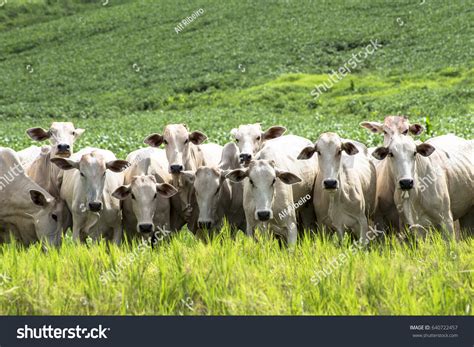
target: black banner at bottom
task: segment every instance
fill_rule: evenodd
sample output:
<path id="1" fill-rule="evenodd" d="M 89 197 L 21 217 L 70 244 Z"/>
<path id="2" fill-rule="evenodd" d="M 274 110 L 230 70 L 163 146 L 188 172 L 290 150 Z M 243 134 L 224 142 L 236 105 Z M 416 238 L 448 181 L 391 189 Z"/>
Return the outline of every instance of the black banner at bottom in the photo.
<path id="1" fill-rule="evenodd" d="M 118 316 L 17 316 L 13 317 L 3 316 L 0 320 L 0 347 L 23 346 L 168 346 L 260 346 L 284 347 L 305 346 L 362 346 L 367 347 L 374 346 L 395 347 L 424 346 L 428 347 L 465 346 L 472 347 L 474 343 L 474 317 L 440 316 L 388 316 L 374 317 L 370 316 L 330 317 L 313 316 L 307 317 L 202 317 L 148 316 L 142 317 Z"/>

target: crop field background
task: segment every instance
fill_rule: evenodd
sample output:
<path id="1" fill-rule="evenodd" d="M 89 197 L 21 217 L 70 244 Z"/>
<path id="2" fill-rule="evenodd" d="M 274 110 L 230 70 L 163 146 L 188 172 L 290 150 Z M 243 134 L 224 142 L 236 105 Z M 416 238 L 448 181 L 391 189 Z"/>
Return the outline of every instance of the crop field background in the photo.
<path id="1" fill-rule="evenodd" d="M 307 0 L 229 1 L 208 0 L 196 1 L 0 0 L 0 145 L 19 150 L 35 143 L 26 136 L 25 129 L 37 126 L 48 128 L 52 120 L 69 120 L 86 131 L 74 149 L 91 145 L 112 150 L 120 159 L 141 146 L 148 133 L 160 132 L 165 124 L 186 122 L 191 130 L 203 130 L 212 142 L 223 144 L 231 140 L 229 131 L 240 124 L 261 122 L 263 129 L 275 124 L 287 126 L 288 132 L 314 140 L 321 132 L 332 131 L 370 146 L 382 143 L 380 135 L 372 135 L 358 125 L 363 120 L 381 120 L 388 114 L 402 114 L 426 127 L 421 140 L 451 132 L 467 139 L 474 139 L 474 26 L 474 7 L 471 1 L 412 0 L 387 0 L 311 1 Z M 392 236 L 375 240 L 368 250 L 355 252 L 317 284 L 313 277 L 350 248 L 351 241 L 348 237 L 342 245 L 326 234 L 302 235 L 294 251 L 279 247 L 277 240 L 254 242 L 240 233 L 233 239 L 225 227 L 220 236 L 206 244 L 185 230 L 160 242 L 154 249 L 141 247 L 137 242 L 119 247 L 102 244 L 74 245 L 68 234 L 61 248 L 44 252 L 39 244 L 26 249 L 14 244 L 0 246 L 0 314 L 173 314 L 237 314 L 400 315 L 423 314 L 472 315 L 474 238 L 465 237 L 458 241 L 444 241 L 437 230 L 427 240 L 405 240 Z M 328 91 L 316 98 L 310 92 L 372 41 L 383 45 Z M 176 25 L 201 7 L 205 12 L 177 34 Z M 105 284 L 100 275 L 114 270 L 114 277 Z"/>

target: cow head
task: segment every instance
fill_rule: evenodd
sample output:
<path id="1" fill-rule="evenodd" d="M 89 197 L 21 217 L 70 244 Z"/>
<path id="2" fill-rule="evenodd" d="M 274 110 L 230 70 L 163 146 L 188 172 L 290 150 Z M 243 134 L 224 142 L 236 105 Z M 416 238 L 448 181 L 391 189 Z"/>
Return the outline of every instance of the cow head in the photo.
<path id="1" fill-rule="evenodd" d="M 356 146 L 352 142 L 344 141 L 335 133 L 324 133 L 319 138 L 314 146 L 309 146 L 303 149 L 301 153 L 299 154 L 298 159 L 308 159 L 312 157 L 314 153 L 317 153 L 319 166 L 319 174 L 322 178 L 323 189 L 330 191 L 335 191 L 340 187 L 339 176 L 341 165 L 341 160 L 344 153 L 351 156 L 356 154 L 359 152 Z"/>
<path id="2" fill-rule="evenodd" d="M 137 232 L 142 233 L 147 233 L 155 231 L 155 226 L 153 222 L 157 205 L 160 197 L 165 198 L 169 198 L 176 194 L 177 190 L 172 185 L 165 183 L 158 183 L 153 175 L 133 176 L 130 185 L 123 185 L 119 187 L 111 195 L 120 200 L 131 199 L 133 212 L 137 220 Z"/>
<path id="3" fill-rule="evenodd" d="M 49 130 L 45 130 L 41 128 L 31 128 L 26 131 L 29 137 L 36 141 L 42 141 L 49 139 L 52 146 L 51 155 L 52 159 L 53 157 L 68 158 L 73 152 L 73 143 L 82 135 L 85 130 L 83 129 L 76 129 L 72 122 L 53 122 Z"/>
<path id="4" fill-rule="evenodd" d="M 253 157 L 262 147 L 265 141 L 279 137 L 286 131 L 286 128 L 279 126 L 273 126 L 264 131 L 262 131 L 260 123 L 256 123 L 257 124 L 240 125 L 239 128 L 235 128 L 231 130 L 231 134 L 234 138 L 239 150 L 239 155 L 240 161 L 244 166 L 248 166 Z"/>
<path id="5" fill-rule="evenodd" d="M 399 135 L 408 135 L 409 132 L 413 135 L 420 135 L 424 129 L 422 125 L 418 124 L 410 124 L 408 118 L 404 116 L 387 116 L 384 121 L 384 123 L 374 122 L 364 122 L 360 123 L 361 126 L 368 129 L 373 133 L 379 133 L 384 135 L 384 145 L 387 146 L 390 142 L 393 137 Z"/>
<path id="6" fill-rule="evenodd" d="M 275 188 L 277 180 L 284 184 L 291 185 L 302 181 L 300 178 L 291 172 L 282 171 L 276 168 L 274 161 L 264 160 L 256 160 L 250 162 L 248 168 L 244 169 L 236 169 L 227 174 L 227 178 L 234 182 L 240 182 L 247 178 L 248 180 L 244 186 L 244 194 L 250 194 L 255 205 L 254 218 L 259 221 L 266 222 L 273 218 L 273 205 L 275 194 Z"/>
<path id="7" fill-rule="evenodd" d="M 29 192 L 30 198 L 33 204 L 38 208 L 36 212 L 29 215 L 32 218 L 36 233 L 38 239 L 45 241 L 49 244 L 59 246 L 61 241 L 61 231 L 62 225 L 61 220 L 62 212 L 62 208 L 64 208 L 64 203 L 60 203 L 45 191 L 41 190 L 31 189 Z"/>
<path id="8" fill-rule="evenodd" d="M 377 148 L 372 154 L 377 160 L 390 160 L 390 165 L 389 166 L 392 174 L 398 184 L 398 188 L 402 190 L 409 190 L 414 188 L 417 157 L 419 155 L 426 157 L 430 156 L 434 152 L 435 148 L 429 144 L 425 143 L 417 145 L 412 138 L 405 136 L 395 136 L 390 142 L 389 146 Z"/>
<path id="9" fill-rule="evenodd" d="M 62 158 L 54 158 L 50 160 L 61 169 L 68 170 L 75 169 L 79 171 L 80 177 L 79 179 L 82 181 L 85 196 L 84 207 L 92 212 L 97 212 L 101 211 L 103 207 L 102 202 L 102 195 L 105 183 L 106 175 L 107 170 L 118 173 L 126 169 L 131 164 L 127 161 L 121 160 L 115 160 L 106 162 L 104 158 L 100 153 L 93 151 L 93 152 L 83 155 L 79 161 Z"/>
<path id="10" fill-rule="evenodd" d="M 190 149 L 191 144 L 199 145 L 207 139 L 206 135 L 198 131 L 189 132 L 185 124 L 172 124 L 166 126 L 162 135 L 158 134 L 150 134 L 143 142 L 153 147 L 158 147 L 164 144 L 167 157 L 169 164 L 169 172 L 173 174 L 178 174 L 185 169 L 187 163 L 191 160 Z"/>
<path id="11" fill-rule="evenodd" d="M 199 209 L 198 226 L 202 229 L 210 229 L 216 226 L 219 221 L 217 211 L 219 207 L 220 197 L 221 192 L 225 189 L 225 176 L 230 171 L 224 171 L 214 167 L 200 167 L 196 172 L 194 176 L 194 188 L 196 200 Z"/>

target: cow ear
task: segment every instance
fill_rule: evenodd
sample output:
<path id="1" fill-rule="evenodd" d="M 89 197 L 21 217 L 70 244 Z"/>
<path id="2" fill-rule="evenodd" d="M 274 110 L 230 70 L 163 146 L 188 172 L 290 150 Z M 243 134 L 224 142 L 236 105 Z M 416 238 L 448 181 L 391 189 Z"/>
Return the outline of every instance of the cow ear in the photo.
<path id="1" fill-rule="evenodd" d="M 383 124 L 378 122 L 362 122 L 361 121 L 360 126 L 365 128 L 369 130 L 373 133 L 383 133 Z"/>
<path id="2" fill-rule="evenodd" d="M 38 206 L 44 207 L 48 205 L 48 201 L 44 194 L 41 192 L 33 189 L 29 191 L 30 195 L 30 197 L 33 203 Z"/>
<path id="3" fill-rule="evenodd" d="M 236 134 L 237 134 L 238 130 L 237 128 L 233 128 L 230 132 L 230 133 L 234 138 Z"/>
<path id="4" fill-rule="evenodd" d="M 112 196 L 120 200 L 124 200 L 125 199 L 131 195 L 131 190 L 130 185 L 123 185 L 119 187 L 112 193 Z"/>
<path id="5" fill-rule="evenodd" d="M 124 160 L 113 160 L 115 161 L 110 161 L 106 163 L 106 168 L 114 172 L 118 173 L 123 171 L 131 165 L 128 161 Z"/>
<path id="6" fill-rule="evenodd" d="M 247 176 L 248 178 L 248 169 L 237 169 L 230 171 L 226 176 L 226 178 L 234 182 L 238 182 L 236 183 L 243 181 Z"/>
<path id="7" fill-rule="evenodd" d="M 51 137 L 51 133 L 41 128 L 31 128 L 26 131 L 29 137 L 34 140 L 37 141 L 42 141 L 50 138 Z"/>
<path id="8" fill-rule="evenodd" d="M 417 153 L 418 153 L 423 156 L 426 157 L 430 156 L 435 150 L 435 149 L 436 148 L 431 145 L 426 143 L 422 143 L 422 144 L 416 146 Z"/>
<path id="9" fill-rule="evenodd" d="M 227 169 L 219 169 L 218 172 L 219 170 L 220 178 L 221 182 L 226 179 L 226 176 L 233 170 Z"/>
<path id="10" fill-rule="evenodd" d="M 287 129 L 285 127 L 277 126 L 273 126 L 269 128 L 261 135 L 263 135 L 262 138 L 263 140 L 267 140 L 279 137 L 285 133 Z"/>
<path id="11" fill-rule="evenodd" d="M 373 151 L 372 154 L 373 157 L 379 160 L 383 160 L 388 154 L 389 153 L 389 149 L 386 147 L 379 147 Z"/>
<path id="12" fill-rule="evenodd" d="M 75 132 L 74 139 L 77 140 L 85 131 L 85 129 L 80 128 L 76 128 L 78 129 L 75 129 L 74 134 Z"/>
<path id="13" fill-rule="evenodd" d="M 290 172 L 276 170 L 276 175 L 282 182 L 286 184 L 291 185 L 298 183 L 302 181 L 301 178 L 294 174 Z"/>
<path id="14" fill-rule="evenodd" d="M 152 147 L 158 147 L 163 143 L 164 139 L 165 138 L 161 135 L 156 133 L 154 134 L 152 134 L 146 137 L 143 142 L 148 145 Z"/>
<path id="15" fill-rule="evenodd" d="M 74 160 L 62 158 L 51 158 L 50 161 L 61 169 L 64 170 L 79 169 L 79 162 L 74 161 Z"/>
<path id="16" fill-rule="evenodd" d="M 198 145 L 199 145 L 204 142 L 207 138 L 207 136 L 201 132 L 197 131 L 195 131 L 189 134 L 189 139 L 193 144 Z"/>
<path id="17" fill-rule="evenodd" d="M 303 149 L 298 156 L 297 159 L 300 160 L 310 159 L 316 151 L 316 145 L 312 146 L 308 146 L 304 148 Z"/>
<path id="18" fill-rule="evenodd" d="M 424 131 L 424 127 L 422 125 L 418 124 L 413 124 L 409 126 L 409 130 L 411 134 L 415 135 L 419 135 Z"/>
<path id="19" fill-rule="evenodd" d="M 166 198 L 169 198 L 173 196 L 178 193 L 178 190 L 174 187 L 171 185 L 167 183 L 160 183 L 156 184 L 156 189 L 157 193 Z"/>
<path id="20" fill-rule="evenodd" d="M 343 143 L 342 144 L 342 150 L 343 150 L 349 155 L 354 155 L 358 153 L 359 153 L 359 151 L 355 145 L 351 142 L 345 142 Z"/>

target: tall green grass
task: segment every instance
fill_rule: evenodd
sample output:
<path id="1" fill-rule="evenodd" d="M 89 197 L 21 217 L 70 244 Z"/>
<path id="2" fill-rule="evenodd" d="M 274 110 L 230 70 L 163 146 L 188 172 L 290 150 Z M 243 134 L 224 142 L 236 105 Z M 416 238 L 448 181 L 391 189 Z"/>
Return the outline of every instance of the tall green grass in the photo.
<path id="1" fill-rule="evenodd" d="M 240 234 L 233 240 L 226 228 L 221 235 L 207 243 L 196 240 L 189 232 L 184 231 L 162 242 L 155 248 L 143 247 L 138 240 L 122 247 L 108 246 L 104 244 L 75 245 L 68 236 L 61 248 L 44 252 L 39 244 L 24 250 L 17 245 L 0 246 L 0 272 L 4 279 L 0 287 L 0 314 L 21 314 L 43 315 L 47 314 L 128 315 L 374 315 L 471 315 L 474 294 L 472 266 L 474 262 L 472 238 L 457 242 L 446 242 L 436 233 L 425 240 L 409 242 L 390 237 L 375 239 L 368 249 L 351 253 L 349 237 L 340 246 L 337 240 L 327 236 L 303 236 L 294 250 L 281 248 L 277 241 L 262 239 L 256 242 Z M 330 266 L 343 253 L 349 254 L 344 262 Z M 315 279 L 316 273 L 323 270 L 330 275 L 321 277 L 320 284 Z M 109 273 L 107 282 L 102 276 Z"/>

